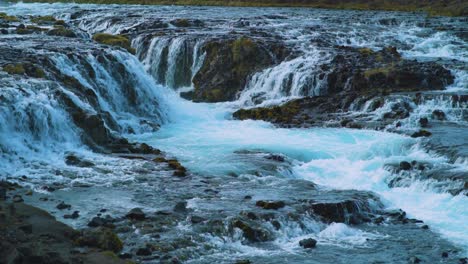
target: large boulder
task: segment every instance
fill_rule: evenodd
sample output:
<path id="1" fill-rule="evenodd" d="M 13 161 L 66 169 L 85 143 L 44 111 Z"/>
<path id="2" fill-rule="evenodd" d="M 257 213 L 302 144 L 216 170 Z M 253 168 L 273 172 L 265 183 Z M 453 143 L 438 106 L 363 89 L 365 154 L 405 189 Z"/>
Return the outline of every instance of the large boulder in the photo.
<path id="1" fill-rule="evenodd" d="M 269 43 L 246 37 L 241 37 L 237 39 L 230 39 L 214 40 L 204 44 L 203 51 L 207 53 L 205 59 L 201 68 L 194 77 L 193 81 L 195 88 L 193 95 L 193 101 L 214 102 L 228 101 L 236 99 L 236 95 L 244 88 L 249 77 L 254 73 L 280 62 L 286 56 L 287 52 L 286 48 L 281 44 L 277 42 Z"/>

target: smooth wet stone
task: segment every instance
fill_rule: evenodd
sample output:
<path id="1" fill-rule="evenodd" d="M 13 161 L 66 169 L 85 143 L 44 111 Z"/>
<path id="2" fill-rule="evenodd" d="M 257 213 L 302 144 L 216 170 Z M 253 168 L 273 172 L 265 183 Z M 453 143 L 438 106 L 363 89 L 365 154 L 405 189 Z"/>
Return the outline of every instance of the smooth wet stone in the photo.
<path id="1" fill-rule="evenodd" d="M 432 133 L 426 130 L 420 130 L 416 132 L 415 132 L 410 136 L 414 138 L 423 137 L 429 137 L 433 134 Z"/>
<path id="2" fill-rule="evenodd" d="M 71 214 L 67 214 L 63 216 L 65 219 L 77 219 L 80 215 L 79 216 L 79 211 L 75 211 Z"/>
<path id="3" fill-rule="evenodd" d="M 316 247 L 317 241 L 314 239 L 310 238 L 308 239 L 304 239 L 299 242 L 299 245 L 304 248 L 312 248 Z"/>
<path id="4" fill-rule="evenodd" d="M 428 126 L 429 122 L 428 118 L 423 117 L 425 118 L 420 118 L 419 121 L 420 126 L 424 128 Z"/>
<path id="5" fill-rule="evenodd" d="M 55 207 L 60 210 L 69 209 L 71 208 L 71 205 L 67 204 L 63 202 L 60 203 Z"/>
<path id="6" fill-rule="evenodd" d="M 260 207 L 264 209 L 271 210 L 277 210 L 282 208 L 285 207 L 285 203 L 282 201 L 266 201 L 260 200 L 256 202 L 256 206 Z"/>
<path id="7" fill-rule="evenodd" d="M 410 163 L 405 161 L 401 161 L 399 166 L 401 170 L 405 170 L 406 171 L 411 169 L 412 167 Z"/>
<path id="8" fill-rule="evenodd" d="M 145 219 L 146 217 L 145 213 L 139 208 L 135 208 L 131 210 L 127 213 L 126 218 L 128 218 L 134 220 L 140 221 Z"/>

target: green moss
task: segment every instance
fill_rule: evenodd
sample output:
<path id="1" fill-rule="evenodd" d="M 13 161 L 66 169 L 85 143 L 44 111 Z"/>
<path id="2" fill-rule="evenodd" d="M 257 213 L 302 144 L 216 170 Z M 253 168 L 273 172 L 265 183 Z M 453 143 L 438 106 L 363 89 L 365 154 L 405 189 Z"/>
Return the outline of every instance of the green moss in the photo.
<path id="1" fill-rule="evenodd" d="M 381 75 L 387 76 L 394 70 L 394 66 L 392 65 L 388 65 L 390 66 L 387 66 L 379 68 L 370 69 L 364 72 L 364 76 L 368 79 L 374 77 L 372 76 Z"/>
<path id="2" fill-rule="evenodd" d="M 360 54 L 362 54 L 364 56 L 369 56 L 374 54 L 375 53 L 372 49 L 368 48 L 363 48 L 359 49 Z"/>
<path id="3" fill-rule="evenodd" d="M 8 14 L 4 13 L 0 13 L 0 20 L 3 20 L 9 22 L 16 22 L 20 21 L 17 17 L 13 16 L 9 16 Z"/>
<path id="4" fill-rule="evenodd" d="M 21 75 L 25 74 L 31 77 L 38 78 L 43 78 L 45 77 L 45 73 L 42 69 L 31 63 L 26 62 L 26 63 L 9 64 L 3 67 L 3 70 L 9 74 L 17 74 Z"/>
<path id="5" fill-rule="evenodd" d="M 40 27 L 29 25 L 27 26 L 23 28 L 17 28 L 16 33 L 22 35 L 37 33 L 39 33 L 48 30 Z"/>
<path id="6" fill-rule="evenodd" d="M 36 16 L 38 17 L 33 17 L 29 20 L 31 20 L 31 22 L 41 25 L 49 24 L 53 24 L 58 20 L 54 17 L 52 16 Z"/>
<path id="7" fill-rule="evenodd" d="M 9 64 L 5 66 L 4 65 L 3 70 L 9 74 L 21 74 L 19 75 L 25 74 L 25 70 L 22 64 Z"/>
<path id="8" fill-rule="evenodd" d="M 62 26 L 57 26 L 53 29 L 51 30 L 46 34 L 56 36 L 69 37 L 73 38 L 77 36 L 76 35 L 73 31 Z"/>
<path id="9" fill-rule="evenodd" d="M 171 21 L 171 24 L 175 25 L 173 26 L 182 27 L 188 27 L 190 26 L 190 22 L 186 19 L 177 19 L 173 21 Z"/>
<path id="10" fill-rule="evenodd" d="M 58 20 L 53 24 L 56 26 L 65 26 L 66 24 L 64 20 Z"/>
<path id="11" fill-rule="evenodd" d="M 104 33 L 98 33 L 93 36 L 93 40 L 102 44 L 121 47 L 125 49 L 131 53 L 134 54 L 136 53 L 134 48 L 131 47 L 131 45 L 130 41 L 126 36 L 120 35 L 115 35 Z"/>

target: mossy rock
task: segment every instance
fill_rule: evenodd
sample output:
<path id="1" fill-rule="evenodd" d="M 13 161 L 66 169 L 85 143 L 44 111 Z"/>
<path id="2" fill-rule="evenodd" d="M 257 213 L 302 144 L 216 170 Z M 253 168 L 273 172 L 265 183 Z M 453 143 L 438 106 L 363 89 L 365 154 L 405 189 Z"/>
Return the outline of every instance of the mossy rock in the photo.
<path id="1" fill-rule="evenodd" d="M 32 17 L 30 20 L 30 21 L 39 25 L 50 25 L 56 23 L 57 19 L 54 17 L 49 15 L 47 16 L 42 16 Z"/>
<path id="2" fill-rule="evenodd" d="M 4 12 L 0 13 L 0 20 L 2 20 L 8 22 L 16 22 L 20 21 L 17 17 L 8 15 L 7 13 L 2 13 Z"/>
<path id="3" fill-rule="evenodd" d="M 53 36 L 57 36 L 75 38 L 76 36 L 76 35 L 73 31 L 62 26 L 58 26 L 53 29 L 47 32 L 49 33 L 46 34 Z"/>
<path id="4" fill-rule="evenodd" d="M 3 71 L 4 71 L 11 75 L 15 74 L 20 75 L 21 75 L 25 74 L 25 70 L 22 64 L 8 64 L 3 67 Z"/>
<path id="5" fill-rule="evenodd" d="M 22 35 L 24 35 L 36 33 L 41 33 L 47 30 L 47 29 L 35 26 L 29 25 L 24 27 L 19 27 L 16 29 L 16 33 Z"/>
<path id="6" fill-rule="evenodd" d="M 186 19 L 177 19 L 170 22 L 170 23 L 175 26 L 178 27 L 188 27 L 190 26 L 190 22 Z"/>
<path id="7" fill-rule="evenodd" d="M 363 48 L 359 49 L 360 54 L 362 54 L 364 56 L 369 56 L 374 54 L 375 53 L 372 49 L 368 48 Z"/>
<path id="8" fill-rule="evenodd" d="M 364 72 L 364 76 L 368 79 L 378 75 L 388 77 L 394 70 L 394 69 L 393 65 L 389 65 L 387 66 L 378 68 L 370 69 Z"/>
<path id="9" fill-rule="evenodd" d="M 136 52 L 135 49 L 131 47 L 131 45 L 130 41 L 126 36 L 120 35 L 115 35 L 104 33 L 98 33 L 93 36 L 93 40 L 99 43 L 112 46 L 117 46 L 125 49 L 129 52 L 133 54 L 137 53 Z"/>
<path id="10" fill-rule="evenodd" d="M 45 73 L 42 69 L 35 65 L 31 63 L 25 62 L 27 63 L 8 64 L 4 66 L 3 65 L 3 70 L 9 74 L 14 75 L 14 74 L 18 75 L 22 75 L 26 74 L 28 76 L 35 78 L 43 78 L 45 77 Z"/>

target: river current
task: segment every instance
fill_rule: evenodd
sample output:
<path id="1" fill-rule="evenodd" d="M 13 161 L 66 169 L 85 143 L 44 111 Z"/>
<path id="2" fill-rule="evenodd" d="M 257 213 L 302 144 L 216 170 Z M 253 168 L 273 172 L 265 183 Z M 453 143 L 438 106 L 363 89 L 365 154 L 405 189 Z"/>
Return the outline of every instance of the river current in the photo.
<path id="1" fill-rule="evenodd" d="M 40 4 L 19 4 L 0 6 L 0 11 L 19 16 L 36 15 L 53 15 L 70 23 L 85 35 L 100 32 L 117 33 L 132 32 L 133 45 L 137 50 L 136 56 L 120 51 L 110 51 L 134 77 L 137 87 L 149 97 L 159 99 L 158 107 L 142 105 L 135 112 L 124 105 L 117 88 L 118 84 L 106 68 L 90 55 L 89 59 L 98 74 L 97 78 L 109 90 L 96 92 L 120 125 L 128 128 L 124 133 L 130 140 L 147 143 L 177 158 L 196 177 L 213 181 L 220 190 L 218 198 L 188 195 L 188 208 L 203 214 L 236 206 L 231 198 L 248 194 L 256 198 L 275 199 L 275 191 L 295 197 L 283 184 L 289 180 L 304 180 L 315 184 L 323 191 L 369 191 L 379 196 L 383 209 L 403 209 L 409 217 L 424 221 L 435 233 L 461 249 L 461 257 L 468 252 L 468 198 L 466 193 L 451 194 L 451 182 L 443 184 L 433 179 L 411 178 L 404 186 L 388 187 L 395 174 L 387 165 L 414 160 L 464 175 L 468 174 L 468 157 L 461 155 L 455 158 L 434 151 L 420 139 L 392 132 L 341 128 L 278 128 L 268 122 L 248 120 L 240 121 L 232 119 L 232 113 L 239 108 L 274 104 L 294 98 L 318 95 L 324 91 L 320 81 L 310 85 L 310 78 L 314 73 L 313 65 L 329 60 L 333 53 L 327 45 L 340 45 L 378 49 L 391 45 L 396 46 L 404 58 L 439 62 L 456 76 L 455 83 L 442 91 L 434 92 L 439 96 L 419 106 L 403 123 L 403 128 L 413 128 L 419 118 L 430 114 L 435 108 L 444 110 L 447 115 L 447 123 L 457 126 L 459 140 L 466 145 L 468 138 L 466 105 L 454 107 L 444 100 L 446 94 L 466 94 L 468 90 L 468 48 L 466 34 L 467 19 L 429 18 L 422 14 L 382 12 L 337 11 L 305 9 L 191 7 L 151 7 L 108 5 Z M 67 188 L 47 195 L 70 203 L 90 217 L 105 205 L 114 214 L 121 214 L 136 206 L 151 210 L 168 208 L 163 184 L 142 180 L 146 164 L 136 160 L 126 160 L 93 152 L 78 140 L 66 114 L 54 99 L 45 95 L 48 87 L 29 89 L 30 93 L 17 100 L 26 109 L 35 104 L 37 127 L 48 123 L 51 118 L 55 125 L 32 135 L 28 129 L 14 123 L 32 116 L 11 115 L 7 107 L 0 108 L 0 175 L 12 180 L 27 174 L 29 185 L 42 193 L 40 186 L 57 180 Z M 193 90 L 191 83 L 179 83 L 178 56 L 191 56 L 189 79 L 195 74 L 204 56 L 200 48 L 206 40 L 214 36 L 221 37 L 231 31 L 246 31 L 255 29 L 273 32 L 302 55 L 254 74 L 236 101 L 221 103 L 194 103 L 180 97 L 179 92 Z M 237 234 L 230 237 L 204 237 L 214 249 L 199 255 L 193 254 L 188 262 L 203 263 L 214 260 L 247 257 L 258 258 L 259 263 L 274 263 L 275 258 L 289 257 L 291 263 L 308 263 L 296 243 L 303 238 L 312 236 L 331 250 L 335 247 L 352 254 L 354 249 L 377 250 L 372 241 L 391 239 L 385 232 L 373 227 L 354 227 L 340 223 L 324 224 L 311 219 L 303 221 L 303 226 L 285 223 L 270 246 L 245 245 Z M 156 18 L 164 21 L 188 17 L 203 21 L 205 26 L 153 39 L 150 44 L 143 41 L 144 31 L 129 30 L 142 23 Z M 73 76 L 86 86 L 92 87 L 74 61 L 61 56 L 59 51 L 52 57 L 63 73 Z M 96 168 L 72 168 L 63 162 L 63 156 L 71 151 L 96 162 Z M 161 127 L 155 131 L 141 129 L 138 116 L 145 111 L 148 116 L 157 116 Z M 263 155 L 277 155 L 285 159 L 286 165 L 278 166 L 261 162 Z M 4 78 L 3 86 L 16 85 L 24 89 L 35 84 Z M 86 219 L 64 220 L 73 226 L 83 227 Z M 31 203 L 52 210 L 54 206 L 45 204 L 31 198 Z M 0 95 L 14 97 L 14 92 L 2 87 Z M 85 190 L 73 188 L 81 183 L 94 186 Z M 162 60 L 166 60 L 163 79 L 159 73 Z M 366 254 L 362 253 L 355 263 L 363 263 Z M 184 196 L 185 190 L 170 190 L 180 196 Z M 82 12 L 77 20 L 71 16 L 75 12 Z M 168 48 L 168 56 L 161 56 L 163 48 Z M 284 78 L 290 78 L 289 87 L 284 86 Z M 177 227 L 186 232 L 190 225 Z M 27 40 L 19 44 L 28 48 Z M 10 41 L 0 45 L 12 45 Z"/>

